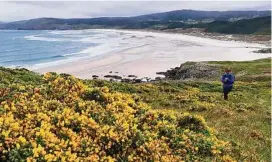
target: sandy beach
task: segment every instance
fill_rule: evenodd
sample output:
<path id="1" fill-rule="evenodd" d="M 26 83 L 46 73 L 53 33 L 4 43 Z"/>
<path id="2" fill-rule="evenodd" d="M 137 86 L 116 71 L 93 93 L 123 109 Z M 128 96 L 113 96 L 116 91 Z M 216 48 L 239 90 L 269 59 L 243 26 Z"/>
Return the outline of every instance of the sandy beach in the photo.
<path id="1" fill-rule="evenodd" d="M 130 39 L 125 41 L 135 42 L 133 47 L 108 52 L 98 57 L 92 58 L 87 58 L 79 59 L 65 63 L 33 69 L 35 71 L 41 73 L 49 72 L 66 73 L 71 74 L 83 79 L 92 78 L 92 75 L 97 75 L 101 77 L 107 74 L 111 71 L 121 76 L 134 75 L 141 77 L 148 77 L 153 78 L 157 77 L 156 72 L 165 71 L 168 69 L 178 66 L 187 61 L 243 61 L 269 57 L 272 55 L 266 54 L 253 53 L 252 51 L 265 47 L 264 45 L 251 43 L 230 41 L 225 41 L 207 38 L 178 34 L 159 33 L 139 31 L 115 30 L 110 30 L 94 29 L 96 30 L 129 35 Z"/>

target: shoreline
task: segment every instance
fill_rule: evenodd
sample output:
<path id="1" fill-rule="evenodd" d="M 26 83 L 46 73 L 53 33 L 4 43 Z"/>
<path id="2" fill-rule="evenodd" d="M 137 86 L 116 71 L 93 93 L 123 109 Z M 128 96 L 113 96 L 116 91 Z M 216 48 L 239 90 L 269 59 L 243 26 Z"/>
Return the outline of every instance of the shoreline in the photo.
<path id="1" fill-rule="evenodd" d="M 156 73 L 176 67 L 185 62 L 190 61 L 246 61 L 269 57 L 267 54 L 254 54 L 250 51 L 267 47 L 262 44 L 244 42 L 224 41 L 216 39 L 192 36 L 178 33 L 165 33 L 149 31 L 133 30 L 107 29 L 92 29 L 90 30 L 99 31 L 129 33 L 147 44 L 145 44 L 115 52 L 109 52 L 109 54 L 104 54 L 96 58 L 86 58 L 66 63 L 35 69 L 33 71 L 43 74 L 43 73 L 53 71 L 51 72 L 66 73 L 71 74 L 82 79 L 91 79 L 93 75 L 96 75 L 103 78 L 104 75 L 108 75 L 112 70 L 112 73 L 125 78 L 129 75 L 135 75 L 141 78 L 148 77 L 153 79 L 159 76 Z"/>
<path id="2" fill-rule="evenodd" d="M 195 36 L 205 38 L 220 40 L 225 41 L 246 42 L 247 43 L 255 43 L 264 45 L 267 47 L 271 47 L 271 36 L 269 35 L 263 35 L 245 34 L 229 34 L 206 32 L 203 29 L 199 28 L 182 29 L 176 28 L 178 29 L 174 29 L 160 30 L 145 30 L 148 31 L 152 31 L 160 33 L 165 33 L 182 34 L 191 36 Z"/>
<path id="3" fill-rule="evenodd" d="M 164 30 L 148 29 L 108 29 L 104 28 L 106 29 L 86 29 L 89 30 L 114 30 L 119 31 L 146 32 L 164 34 L 174 34 L 172 35 L 180 34 L 188 36 L 193 36 L 203 38 L 218 40 L 225 41 L 234 41 L 240 43 L 246 43 L 261 44 L 266 46 L 266 48 L 272 47 L 271 46 L 271 36 L 269 35 L 264 35 L 244 34 L 227 34 L 212 32 L 205 32 L 203 29 L 199 28 L 181 29 L 183 28 L 169 29 Z"/>

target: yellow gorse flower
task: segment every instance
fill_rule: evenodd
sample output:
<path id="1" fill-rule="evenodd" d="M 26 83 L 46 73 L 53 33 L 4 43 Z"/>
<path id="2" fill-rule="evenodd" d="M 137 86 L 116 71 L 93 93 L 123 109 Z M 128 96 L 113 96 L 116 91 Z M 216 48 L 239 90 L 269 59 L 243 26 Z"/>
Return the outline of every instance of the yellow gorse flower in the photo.
<path id="1" fill-rule="evenodd" d="M 11 84 L 3 90 L 5 96 L 0 96 L 0 161 L 4 161 L 11 157 L 18 161 L 25 161 L 32 162 L 40 160 L 47 161 L 106 161 L 110 162 L 121 161 L 163 161 L 168 162 L 195 160 L 200 160 L 206 155 L 199 156 L 199 152 L 206 152 L 209 159 L 211 155 L 216 159 L 222 159 L 224 162 L 232 160 L 227 151 L 228 143 L 217 139 L 213 132 L 207 125 L 204 119 L 200 116 L 187 113 L 183 114 L 178 114 L 168 111 L 156 111 L 150 110 L 149 106 L 132 95 L 112 91 L 106 87 L 99 88 L 89 87 L 80 80 L 68 75 L 59 75 L 52 73 L 45 74 L 41 85 L 37 86 L 31 85 L 22 85 L 18 83 Z M 177 97 L 181 98 L 184 102 L 191 101 L 199 93 L 199 89 L 192 89 Z M 151 90 L 154 86 L 150 84 L 146 86 L 146 90 Z M 204 106 L 213 106 L 206 103 Z M 13 154 L 18 156 L 10 157 Z M 194 101 L 198 106 L 200 104 Z"/>
<path id="2" fill-rule="evenodd" d="M 21 144 L 25 144 L 27 142 L 25 138 L 21 136 L 18 138 L 18 139 Z"/>

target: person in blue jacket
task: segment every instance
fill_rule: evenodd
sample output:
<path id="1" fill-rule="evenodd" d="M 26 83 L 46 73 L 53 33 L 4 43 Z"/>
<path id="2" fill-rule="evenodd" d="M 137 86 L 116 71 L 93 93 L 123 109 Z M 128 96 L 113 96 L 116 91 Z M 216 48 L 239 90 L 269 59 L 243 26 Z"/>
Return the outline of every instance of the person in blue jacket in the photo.
<path id="1" fill-rule="evenodd" d="M 225 72 L 222 77 L 221 80 L 222 84 L 223 82 L 223 87 L 224 99 L 227 100 L 228 100 L 228 93 L 232 90 L 234 82 L 235 82 L 235 77 L 233 73 L 232 73 L 230 68 L 226 68 L 225 71 Z"/>

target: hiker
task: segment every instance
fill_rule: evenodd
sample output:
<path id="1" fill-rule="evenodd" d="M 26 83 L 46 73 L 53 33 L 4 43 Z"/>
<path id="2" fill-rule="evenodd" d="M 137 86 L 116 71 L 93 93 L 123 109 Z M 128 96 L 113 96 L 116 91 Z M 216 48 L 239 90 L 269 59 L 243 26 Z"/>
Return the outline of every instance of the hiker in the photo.
<path id="1" fill-rule="evenodd" d="M 235 77 L 233 73 L 231 73 L 231 69 L 230 68 L 226 68 L 225 70 L 225 74 L 222 76 L 221 80 L 223 84 L 223 88 L 224 98 L 226 100 L 228 100 L 228 93 L 232 90 L 235 79 Z"/>

